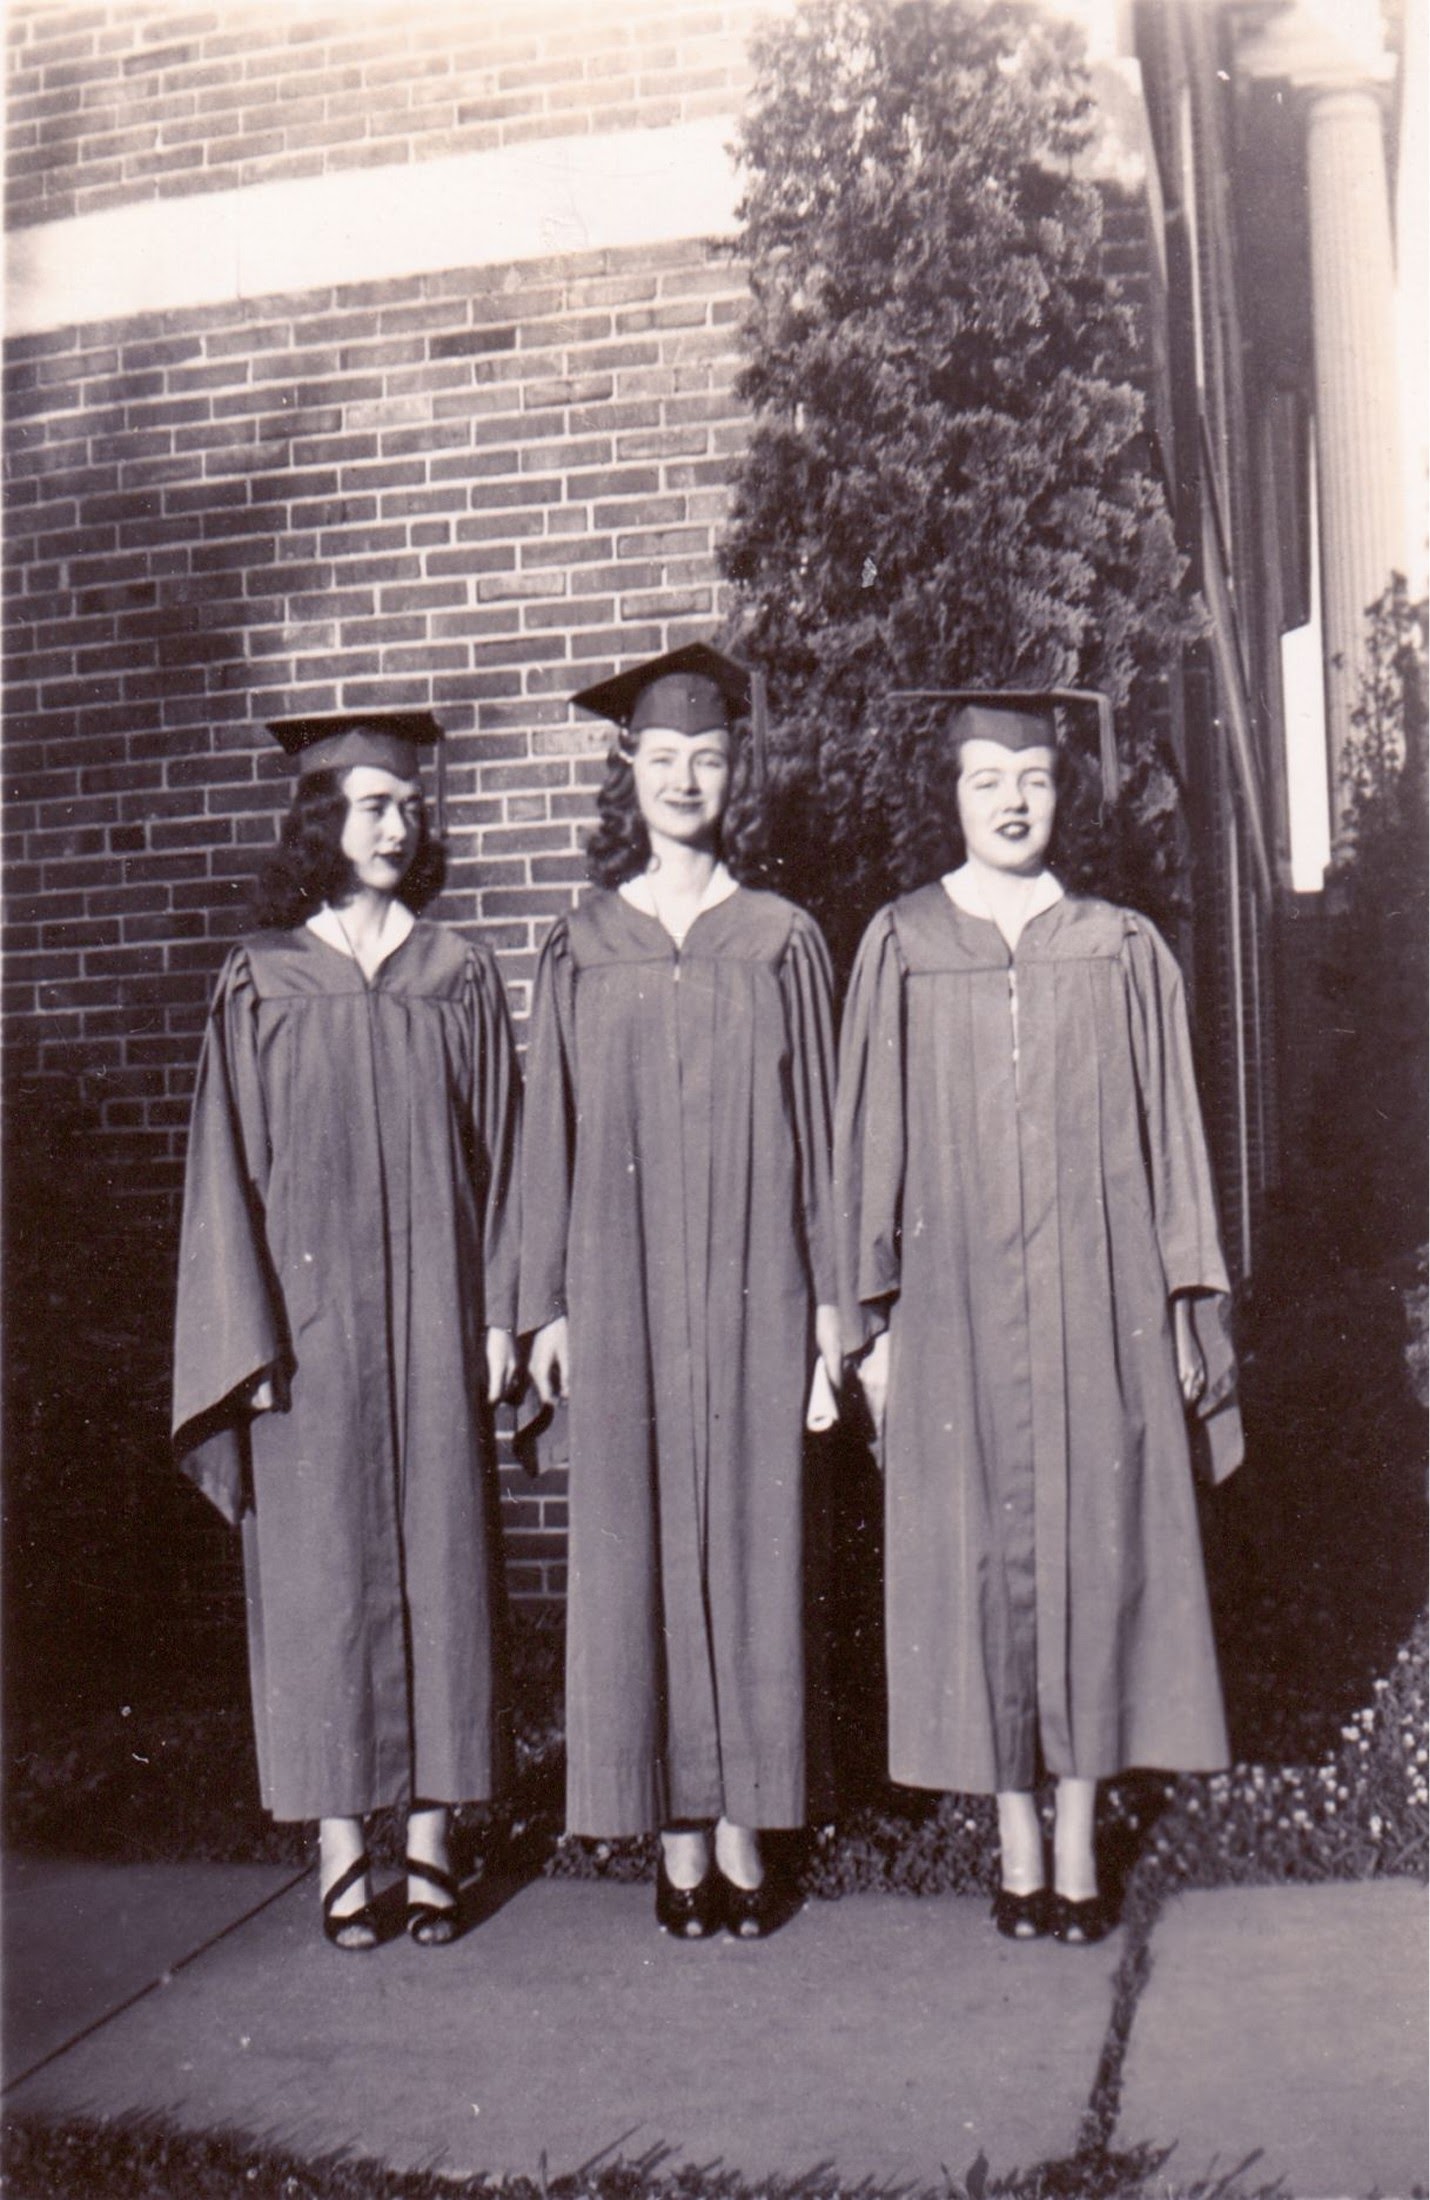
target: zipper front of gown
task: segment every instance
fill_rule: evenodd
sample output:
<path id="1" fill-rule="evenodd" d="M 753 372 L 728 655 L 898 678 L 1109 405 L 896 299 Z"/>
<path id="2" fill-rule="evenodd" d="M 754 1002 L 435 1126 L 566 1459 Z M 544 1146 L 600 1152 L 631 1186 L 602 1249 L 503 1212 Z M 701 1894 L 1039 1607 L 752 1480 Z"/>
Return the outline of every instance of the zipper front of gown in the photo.
<path id="1" fill-rule="evenodd" d="M 1062 1764 L 1072 1761 L 1067 1690 L 1067 1461 L 1057 1213 L 1054 1185 L 1056 1160 L 1037 1101 L 1048 1065 L 1038 1029 L 1032 1033 L 1031 1056 L 1025 1061 L 1019 944 L 1007 947 L 1007 1014 L 1013 1109 L 1011 1149 L 1018 1225 L 1021 1316 L 1019 1361 L 1028 1386 L 1026 1431 L 1030 1447 L 1006 1488 L 1008 1526 L 1018 1516 L 1022 1526 L 1005 1547 L 1012 1562 L 1012 1602 L 1021 1619 L 1043 1748 Z M 1035 1002 L 1041 997 L 1036 957 L 1029 975 Z"/>
<path id="2" fill-rule="evenodd" d="M 1010 956 L 1009 987 L 1020 1197 L 1023 1213 L 1023 1259 L 1033 1392 L 1033 1550 L 1036 1584 L 1035 1662 L 1038 1723 L 1045 1759 L 1065 1768 L 1075 1763 L 1069 1688 L 1070 1657 L 1068 1576 L 1069 1486 L 1067 1371 L 1055 1102 L 1057 1039 L 1056 986 L 1045 957 L 1034 954 L 1026 988 L 1019 985 L 1017 949 Z M 1025 990 L 1035 1007 L 1025 1046 L 1021 1018 Z"/>
<path id="3" fill-rule="evenodd" d="M 680 1660 L 680 1675 L 667 1671 L 678 1725 L 706 1737 L 716 1780 L 722 1784 L 719 1702 L 711 1628 L 708 1537 L 710 1446 L 710 1387 L 708 1318 L 711 1212 L 711 1121 L 716 1064 L 711 996 L 714 974 L 705 969 L 685 983 L 683 943 L 670 935 L 671 1036 L 680 1174 L 679 1195 L 681 1270 L 677 1283 L 683 1320 L 688 1425 L 689 1537 L 680 1535 L 683 1501 L 662 1508 L 663 1587 L 667 1596 L 667 1658 Z"/>
<path id="4" fill-rule="evenodd" d="M 353 961 L 362 986 L 374 1123 L 377 1129 L 376 1156 L 383 1266 L 383 1290 L 387 1343 L 386 1363 L 391 1372 L 387 1410 L 390 1427 L 399 1541 L 404 1477 L 401 1385 L 405 1372 L 406 1352 L 398 1352 L 399 1332 L 407 1326 L 399 1318 L 391 1189 L 389 1181 L 389 1145 L 383 1134 L 381 1098 L 383 1080 L 379 1068 L 379 1037 L 376 1022 L 375 999 L 376 975 L 370 977 L 354 954 Z"/>
<path id="5" fill-rule="evenodd" d="M 675 1085 L 681 1131 L 685 1330 L 689 1372 L 689 1400 L 692 1441 L 693 1491 L 700 1570 L 703 1579 L 707 1562 L 708 1496 L 708 1394 L 707 1343 L 704 1314 L 708 1287 L 710 1210 L 708 1186 L 709 1152 L 701 1153 L 696 1127 L 709 1119 L 709 1077 L 695 1079 L 702 1091 L 689 1090 L 688 1068 L 698 1068 L 698 1050 L 708 1042 L 708 1034 L 699 1028 L 702 987 L 682 987 L 684 939 L 671 935 L 671 972 Z"/>
<path id="6" fill-rule="evenodd" d="M 704 1565 L 704 1520 L 701 1428 L 697 1353 L 699 1349 L 694 1294 L 691 1288 L 692 1263 L 691 1200 L 692 1163 L 688 1145 L 689 1112 L 687 1105 L 684 1040 L 680 988 L 682 972 L 682 942 L 671 936 L 672 1037 L 673 1067 L 677 1120 L 680 1126 L 681 1188 L 682 1302 L 684 1310 L 684 1342 L 687 1365 L 687 1385 L 692 1443 L 692 1488 L 702 1573 Z"/>

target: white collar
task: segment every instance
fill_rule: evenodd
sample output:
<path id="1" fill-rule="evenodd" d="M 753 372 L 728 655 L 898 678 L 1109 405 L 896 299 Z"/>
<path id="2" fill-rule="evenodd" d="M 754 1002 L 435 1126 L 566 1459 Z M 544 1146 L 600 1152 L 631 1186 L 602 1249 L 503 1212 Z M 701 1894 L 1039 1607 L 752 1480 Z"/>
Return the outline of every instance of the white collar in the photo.
<path id="1" fill-rule="evenodd" d="M 660 922 L 677 944 L 683 940 L 690 926 L 676 934 L 658 909 L 650 873 L 646 872 L 620 884 L 617 891 L 630 906 Z M 689 921 L 691 925 L 699 915 L 725 901 L 738 891 L 737 883 L 724 864 L 718 860 Z"/>
<path id="2" fill-rule="evenodd" d="M 967 915 L 997 924 L 1006 941 L 1009 937 L 990 904 L 979 875 L 970 862 L 941 877 L 940 883 L 953 904 Z M 1022 911 L 1022 927 L 1064 898 L 1064 889 L 1051 871 L 1044 870 L 1037 878 Z M 1016 946 L 1016 938 L 1007 941 L 1010 947 Z"/>
<path id="3" fill-rule="evenodd" d="M 406 904 L 394 899 L 390 904 L 376 944 L 376 952 L 367 965 L 369 972 L 381 966 L 409 937 L 415 925 L 415 917 Z M 350 959 L 356 960 L 351 940 L 335 910 L 325 902 L 306 922 L 306 927 L 327 944 Z"/>

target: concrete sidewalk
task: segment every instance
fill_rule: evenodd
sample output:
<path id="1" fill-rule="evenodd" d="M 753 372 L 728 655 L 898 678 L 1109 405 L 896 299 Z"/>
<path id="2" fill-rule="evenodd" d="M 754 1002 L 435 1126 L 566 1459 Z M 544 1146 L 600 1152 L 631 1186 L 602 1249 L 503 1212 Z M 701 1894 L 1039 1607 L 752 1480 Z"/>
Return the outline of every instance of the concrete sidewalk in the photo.
<path id="1" fill-rule="evenodd" d="M 110 1867 L 22 1863 L 7 1871 L 6 2108 L 44 2114 L 155 2112 L 191 2129 L 222 2125 L 314 2155 L 340 2146 L 400 2168 L 563 2173 L 603 2155 L 726 2165 L 754 2179 L 830 2166 L 846 2179 L 944 2190 L 983 2151 L 999 2175 L 1074 2152 L 1107 2035 L 1122 1934 L 1095 1950 L 1012 1946 L 995 1936 L 982 1900 L 869 1896 L 809 1906 L 767 1944 L 677 1945 L 654 1929 L 649 1888 L 548 1880 L 489 1894 L 485 1918 L 451 1950 L 423 1951 L 400 1937 L 370 1956 L 340 1955 L 320 1940 L 313 1879 L 219 1867 Z M 1154 1936 L 1150 1982 L 1134 2023 L 1117 2145 L 1180 2142 L 1168 2173 L 1190 2184 L 1216 2155 L 1221 2175 L 1259 2145 L 1255 2184 L 1285 2175 L 1288 2196 L 1410 2193 L 1425 2183 L 1424 1890 L 1391 1882 L 1377 1887 L 1228 1891 L 1173 1903 Z"/>
<path id="2" fill-rule="evenodd" d="M 1427 2034 L 1427 1903 L 1425 1887 L 1409 1880 L 1356 1884 L 1234 1888 L 1187 1893 L 1166 1906 L 1153 1936 L 1151 1977 L 1140 1999 L 1124 2066 L 1118 2143 L 1178 2141 L 1167 2174 L 1185 2183 L 1226 2171 L 1260 2148 L 1253 2184 L 1281 2175 L 1293 2194 L 1411 2194 L 1426 2188 L 1430 2050 Z"/>
<path id="3" fill-rule="evenodd" d="M 102 2023 L 301 1877 L 291 1869 L 195 1864 L 81 1865 L 46 1858 L 6 1858 L 3 1880 L 3 2030 L 0 2034 L 0 2084 L 6 2089 L 93 2025 Z"/>

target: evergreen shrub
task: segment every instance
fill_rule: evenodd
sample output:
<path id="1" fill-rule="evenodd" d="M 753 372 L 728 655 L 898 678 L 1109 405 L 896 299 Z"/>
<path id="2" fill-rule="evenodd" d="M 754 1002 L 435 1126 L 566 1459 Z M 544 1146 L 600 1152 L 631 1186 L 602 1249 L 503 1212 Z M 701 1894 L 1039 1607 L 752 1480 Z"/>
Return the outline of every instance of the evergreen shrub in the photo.
<path id="1" fill-rule="evenodd" d="M 875 906 L 956 861 L 934 712 L 890 705 L 890 690 L 974 685 L 1103 687 L 1115 700 L 1127 783 L 1116 819 L 1077 799 L 1060 831 L 1058 863 L 1071 884 L 1094 883 L 1165 915 L 1177 862 L 1176 788 L 1144 704 L 1200 623 L 1145 433 L 1132 320 L 1103 261 L 1104 198 L 1085 172 L 1094 115 L 1076 33 L 1016 6 L 973 0 L 810 0 L 757 35 L 754 84 L 737 143 L 744 176 L 741 245 L 752 287 L 739 388 L 755 424 L 737 474 L 723 566 L 734 585 L 738 642 L 771 673 L 774 720 L 769 813 L 769 880 L 815 910 L 842 964 Z"/>

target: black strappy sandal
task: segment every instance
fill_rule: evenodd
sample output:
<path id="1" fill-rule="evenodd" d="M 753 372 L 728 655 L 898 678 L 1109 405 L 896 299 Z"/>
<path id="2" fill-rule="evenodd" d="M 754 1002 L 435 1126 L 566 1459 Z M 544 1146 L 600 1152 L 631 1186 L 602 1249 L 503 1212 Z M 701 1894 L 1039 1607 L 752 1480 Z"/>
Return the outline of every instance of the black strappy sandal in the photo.
<path id="1" fill-rule="evenodd" d="M 370 1871 L 370 1858 L 364 1851 L 334 1882 L 322 1896 L 322 1922 L 324 1934 L 330 1944 L 345 1952 L 367 1952 L 379 1946 L 379 1934 L 375 1903 L 371 1900 L 356 1910 L 337 1915 L 333 1906 Z M 356 1933 L 356 1938 L 344 1937 Z"/>
<path id="2" fill-rule="evenodd" d="M 458 1937 L 460 1929 L 460 1887 L 455 1875 L 441 1867 L 408 1855 L 405 1860 L 405 1869 L 409 1877 L 423 1881 L 451 1899 L 442 1904 L 409 1900 L 405 1911 L 405 1927 L 408 1934 L 419 1946 L 440 1947 L 449 1945 Z"/>

